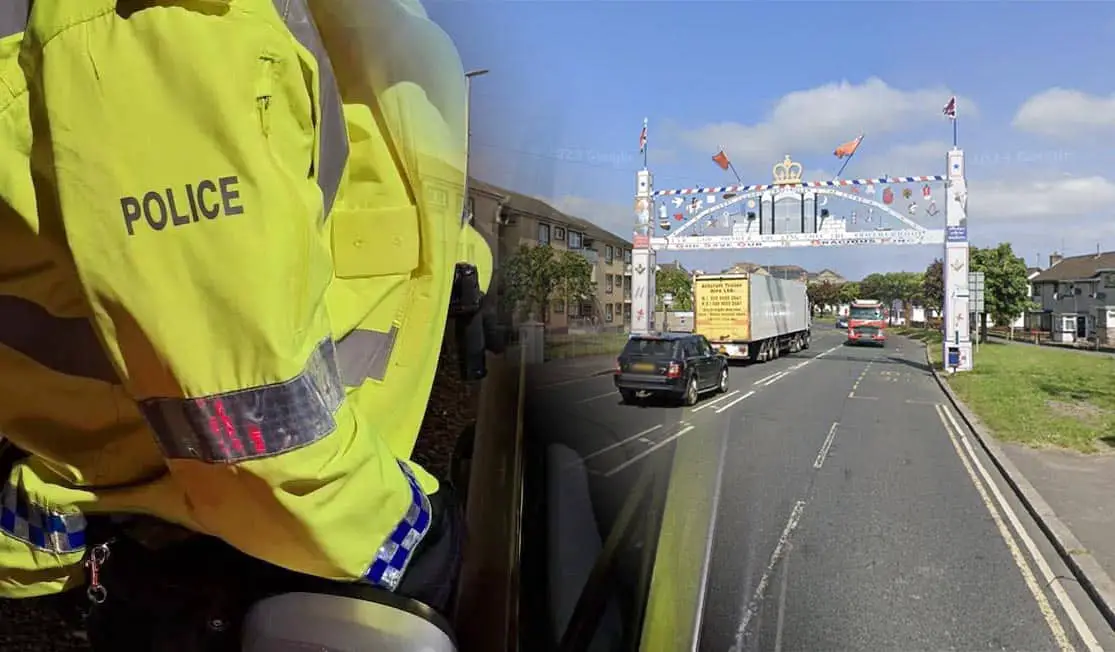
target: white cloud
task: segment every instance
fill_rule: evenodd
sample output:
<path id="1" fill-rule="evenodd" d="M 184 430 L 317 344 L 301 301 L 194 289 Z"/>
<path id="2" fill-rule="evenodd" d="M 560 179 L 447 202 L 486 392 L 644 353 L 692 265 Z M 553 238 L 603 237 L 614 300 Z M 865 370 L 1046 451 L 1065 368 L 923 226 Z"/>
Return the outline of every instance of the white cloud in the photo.
<path id="1" fill-rule="evenodd" d="M 1023 103 L 1014 117 L 1012 125 L 1020 130 L 1052 138 L 1095 138 L 1097 130 L 1115 130 L 1115 95 L 1106 98 L 1087 94 L 1077 90 L 1052 88 L 1032 96 Z"/>
<path id="2" fill-rule="evenodd" d="M 729 122 L 710 124 L 681 132 L 680 139 L 696 149 L 713 152 L 723 145 L 732 158 L 743 163 L 766 163 L 790 152 L 797 156 L 813 153 L 829 152 L 864 131 L 876 136 L 909 129 L 914 124 L 945 120 L 940 111 L 952 93 L 943 87 L 907 91 L 894 88 L 877 78 L 871 78 L 859 85 L 845 81 L 788 94 L 776 102 L 765 121 L 753 125 Z M 970 99 L 959 98 L 958 103 L 965 116 L 978 115 L 978 109 Z"/>
<path id="3" fill-rule="evenodd" d="M 868 142 L 865 138 L 861 151 L 849 166 L 864 171 L 865 176 L 915 176 L 943 174 L 946 167 L 946 155 L 951 147 L 949 143 L 939 140 L 928 140 L 916 143 L 895 145 L 887 150 L 879 152 L 872 151 Z M 858 174 L 850 175 L 843 176 L 864 176 Z"/>
<path id="4" fill-rule="evenodd" d="M 1064 177 L 1055 180 L 1013 181 L 969 181 L 969 213 L 973 221 L 1023 222 L 1048 221 L 1050 228 L 1067 228 L 1080 229 L 1110 223 L 1109 213 L 1115 205 L 1115 182 L 1100 176 Z"/>

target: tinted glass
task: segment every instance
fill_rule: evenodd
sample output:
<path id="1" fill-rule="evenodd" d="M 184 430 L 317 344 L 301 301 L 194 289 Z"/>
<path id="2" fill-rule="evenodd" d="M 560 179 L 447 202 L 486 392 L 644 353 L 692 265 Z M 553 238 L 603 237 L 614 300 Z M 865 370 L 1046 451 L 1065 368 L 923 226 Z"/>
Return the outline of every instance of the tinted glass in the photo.
<path id="1" fill-rule="evenodd" d="M 852 307 L 849 312 L 849 318 L 859 320 L 882 319 L 882 312 L 880 308 L 876 308 Z"/>
<path id="2" fill-rule="evenodd" d="M 652 339 L 640 338 L 633 338 L 628 341 L 623 351 L 623 355 L 666 357 L 672 356 L 674 350 L 675 342 L 671 340 Z"/>

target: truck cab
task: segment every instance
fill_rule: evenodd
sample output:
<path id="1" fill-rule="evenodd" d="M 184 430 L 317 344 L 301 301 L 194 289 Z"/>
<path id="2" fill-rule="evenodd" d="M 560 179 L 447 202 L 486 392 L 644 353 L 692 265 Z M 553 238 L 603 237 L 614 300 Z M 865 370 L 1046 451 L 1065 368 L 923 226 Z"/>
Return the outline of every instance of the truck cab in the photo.
<path id="1" fill-rule="evenodd" d="M 885 346 L 887 315 L 886 310 L 882 302 L 877 300 L 865 300 L 857 299 L 851 303 L 848 316 L 847 339 L 847 344 L 871 344 L 879 346 Z"/>

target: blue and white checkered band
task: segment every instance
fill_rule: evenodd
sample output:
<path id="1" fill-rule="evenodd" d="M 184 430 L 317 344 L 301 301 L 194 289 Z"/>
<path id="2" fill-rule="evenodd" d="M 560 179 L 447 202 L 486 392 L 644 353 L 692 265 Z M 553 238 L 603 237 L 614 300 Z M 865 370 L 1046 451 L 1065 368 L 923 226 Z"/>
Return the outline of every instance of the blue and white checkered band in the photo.
<path id="1" fill-rule="evenodd" d="M 31 545 L 41 550 L 59 554 L 84 550 L 86 521 L 83 515 L 77 512 L 66 513 L 50 510 L 31 502 L 22 488 L 6 484 L 0 494 L 0 532 Z"/>
<path id="2" fill-rule="evenodd" d="M 410 486 L 411 492 L 411 503 L 405 515 L 387 539 L 379 548 L 368 570 L 364 575 L 364 580 L 393 592 L 398 586 L 403 576 L 416 548 L 429 531 L 431 525 L 432 513 L 431 503 L 419 485 L 411 470 L 405 462 L 400 461 L 399 465 Z"/>

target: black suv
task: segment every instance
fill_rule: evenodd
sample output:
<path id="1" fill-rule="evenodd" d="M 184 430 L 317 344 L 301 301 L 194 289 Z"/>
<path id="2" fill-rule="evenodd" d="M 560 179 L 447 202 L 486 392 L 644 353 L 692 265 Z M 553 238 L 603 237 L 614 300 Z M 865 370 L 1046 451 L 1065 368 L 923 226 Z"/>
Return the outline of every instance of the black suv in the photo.
<path id="1" fill-rule="evenodd" d="M 728 387 L 728 358 L 714 351 L 704 336 L 687 333 L 654 333 L 643 335 L 632 335 L 618 359 L 614 375 L 614 382 L 625 403 L 634 403 L 640 393 L 669 396 L 679 400 L 685 405 L 690 406 L 696 403 L 700 393 L 708 391 L 726 392 Z"/>

